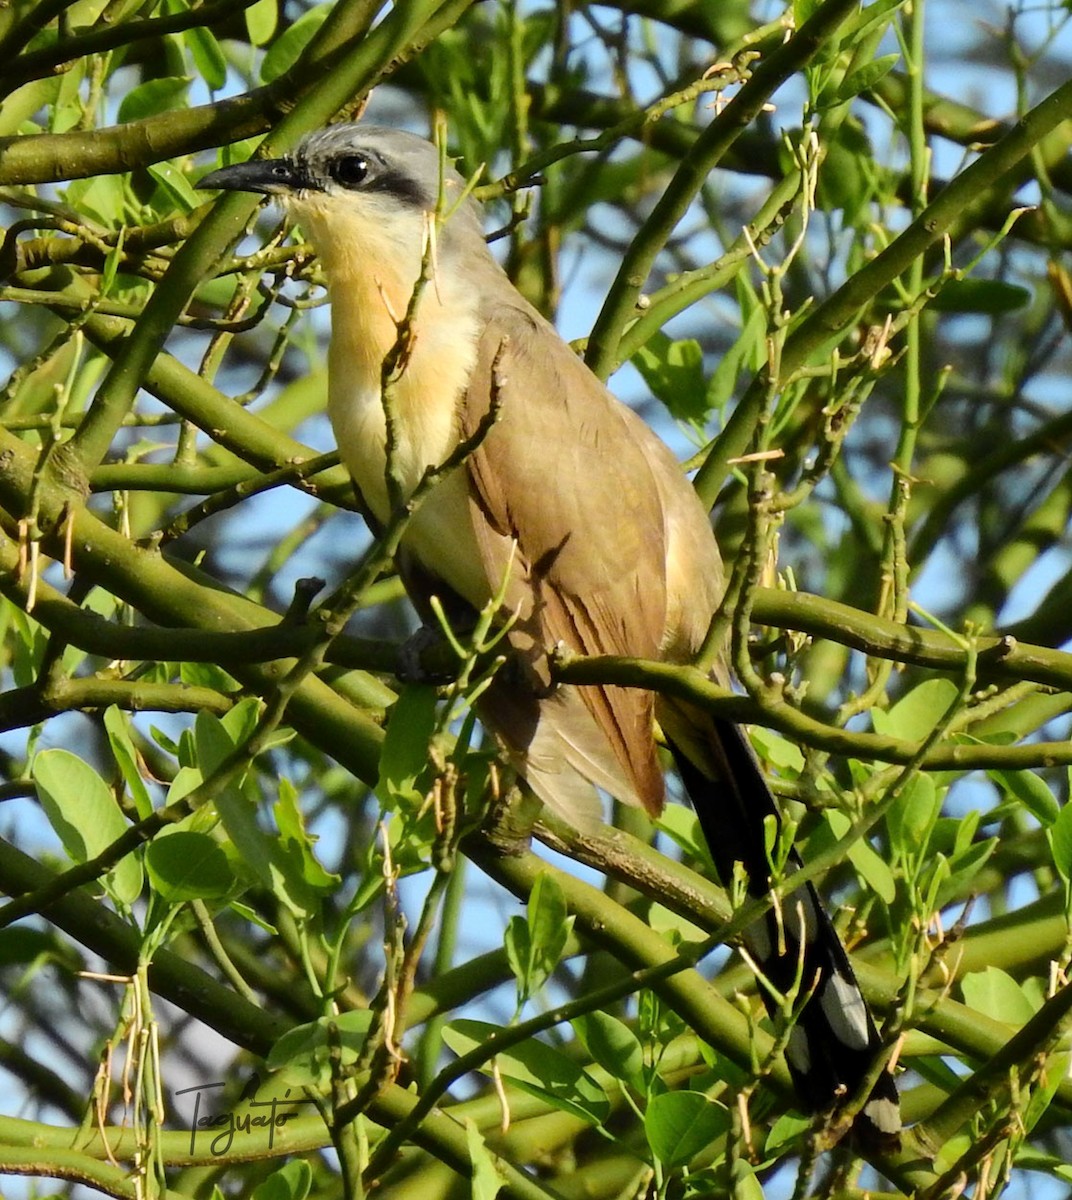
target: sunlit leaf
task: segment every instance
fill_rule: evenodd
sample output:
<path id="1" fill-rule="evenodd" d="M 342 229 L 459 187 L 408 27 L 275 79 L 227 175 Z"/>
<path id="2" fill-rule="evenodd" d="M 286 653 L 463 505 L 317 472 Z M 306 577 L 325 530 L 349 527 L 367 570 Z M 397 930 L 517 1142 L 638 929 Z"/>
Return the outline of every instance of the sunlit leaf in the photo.
<path id="1" fill-rule="evenodd" d="M 901 59 L 900 53 L 882 56 L 867 63 L 852 72 L 843 80 L 836 93 L 836 102 L 843 102 L 869 89 L 898 64 Z"/>
<path id="2" fill-rule="evenodd" d="M 643 1048 L 635 1033 L 622 1021 L 608 1013 L 593 1011 L 573 1019 L 572 1024 L 588 1052 L 594 1060 L 614 1077 L 622 1080 L 637 1091 L 642 1091 L 645 1085 Z"/>
<path id="3" fill-rule="evenodd" d="M 505 1183 L 496 1168 L 479 1129 L 471 1118 L 465 1117 L 465 1125 L 467 1146 L 471 1167 L 471 1200 L 494 1200 Z"/>
<path id="4" fill-rule="evenodd" d="M 699 343 L 693 340 L 673 341 L 661 332 L 657 332 L 634 353 L 632 360 L 652 392 L 667 408 L 676 419 L 687 421 L 702 421 L 707 411 L 707 386 L 703 366 L 703 355 Z"/>
<path id="5" fill-rule="evenodd" d="M 924 681 L 912 689 L 887 710 L 871 709 L 872 722 L 877 733 L 911 741 L 920 741 L 930 734 L 946 715 L 957 694 L 958 689 L 952 681 L 944 678 L 933 678 Z"/>
<path id="6" fill-rule="evenodd" d="M 428 767 L 428 748 L 435 726 L 437 696 L 435 687 L 421 684 L 410 684 L 405 687 L 390 712 L 385 739 L 380 757 L 377 793 L 385 803 L 393 807 L 399 802 L 419 803 L 423 798 L 423 792 L 415 786 Z"/>
<path id="7" fill-rule="evenodd" d="M 727 1109 L 701 1093 L 689 1091 L 674 1091 L 655 1096 L 650 1100 L 645 1113 L 644 1126 L 648 1142 L 654 1156 L 668 1168 L 686 1164 L 729 1128 L 730 1115 Z"/>
<path id="8" fill-rule="evenodd" d="M 312 1170 L 308 1162 L 301 1159 L 294 1159 L 268 1176 L 251 1192 L 251 1200 L 306 1200 L 312 1185 Z"/>
<path id="9" fill-rule="evenodd" d="M 1026 306 L 1031 302 L 1032 294 L 1027 288 L 1001 280 L 981 279 L 954 279 L 944 284 L 928 306 L 931 310 L 955 313 L 975 313 L 997 315 L 1015 311 Z"/>
<path id="10" fill-rule="evenodd" d="M 235 882 L 226 856 L 218 844 L 207 834 L 178 830 L 157 837 L 148 847 L 146 853 L 146 868 L 155 890 L 168 902 L 174 904 L 196 899 L 210 899 L 225 895 Z"/>
<path id="11" fill-rule="evenodd" d="M 270 41 L 277 28 L 279 7 L 279 0 L 257 0 L 243 10 L 247 32 L 253 45 L 262 46 Z"/>
<path id="12" fill-rule="evenodd" d="M 262 82 L 271 83 L 291 68 L 324 21 L 333 7 L 330 3 L 323 3 L 302 14 L 270 46 L 263 59 L 260 73 Z"/>
<path id="13" fill-rule="evenodd" d="M 1025 993 L 1023 987 L 1004 971 L 997 967 L 991 966 L 981 971 L 969 973 L 961 980 L 961 988 L 966 1004 L 997 1020 L 1018 1027 L 1030 1020 L 1038 1006 Z"/>
<path id="14" fill-rule="evenodd" d="M 593 1078 L 568 1057 L 544 1043 L 532 1038 L 493 1055 L 502 1076 L 531 1094 L 541 1098 L 554 1107 L 582 1118 L 589 1123 L 601 1124 L 609 1114 L 610 1108 L 605 1092 Z M 459 1055 L 487 1042 L 489 1038 L 503 1031 L 498 1027 L 478 1021 L 464 1019 L 451 1022 L 444 1031 L 444 1042 Z"/>
<path id="15" fill-rule="evenodd" d="M 152 801 L 138 765 L 138 755 L 128 729 L 128 717 L 113 705 L 104 712 L 104 722 L 113 754 L 140 817 L 147 817 L 152 812 Z"/>
<path id="16" fill-rule="evenodd" d="M 154 78 L 137 85 L 124 95 L 117 114 L 119 122 L 138 120 L 179 107 L 188 90 L 192 78 L 188 76 Z"/>
<path id="17" fill-rule="evenodd" d="M 64 749 L 48 749 L 37 754 L 33 762 L 32 773 L 42 805 L 67 854 L 76 863 L 85 863 L 102 853 L 127 832 L 129 825 L 109 788 L 93 768 L 77 756 Z M 136 853 L 128 853 L 102 877 L 106 888 L 118 902 L 131 906 L 141 893 L 143 879 L 142 866 Z"/>

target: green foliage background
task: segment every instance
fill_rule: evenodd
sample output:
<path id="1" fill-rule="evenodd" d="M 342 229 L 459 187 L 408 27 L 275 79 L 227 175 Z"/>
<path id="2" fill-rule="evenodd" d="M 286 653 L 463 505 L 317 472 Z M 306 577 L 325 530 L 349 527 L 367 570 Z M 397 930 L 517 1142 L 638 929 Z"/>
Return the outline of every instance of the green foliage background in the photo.
<path id="1" fill-rule="evenodd" d="M 316 6 L 267 0 L 16 0 L 0 9 L 0 620 L 3 626 L 0 966 L 8 999 L 0 1025 L 0 1173 L 58 1179 L 71 1195 L 210 1197 L 401 1197 L 836 1196 L 1023 1192 L 1038 1178 L 1067 1191 L 1072 1089 L 1068 1076 L 1071 704 L 1069 514 L 1072 92 L 1068 6 L 901 0 L 554 5 L 537 0 L 337 0 Z M 385 545 L 369 542 L 325 430 L 323 282 L 308 246 L 249 196 L 198 193 L 200 174 L 251 153 L 282 154 L 306 131 L 364 109 L 372 118 L 429 132 L 438 125 L 486 201 L 512 278 L 535 303 L 586 330 L 578 351 L 688 456 L 733 569 L 713 646 L 723 646 L 745 690 L 731 693 L 692 671 L 596 660 L 561 665 L 561 681 L 614 680 L 681 689 L 752 725 L 807 861 L 853 947 L 854 965 L 900 1064 L 908 1132 L 900 1152 L 859 1154 L 831 1122 L 798 1117 L 780 1050 L 787 1028 L 764 1018 L 750 971 L 722 946 L 747 919 L 736 896 L 714 884 L 689 811 L 672 805 L 657 832 L 633 813 L 597 837 L 542 819 L 537 840 L 567 857 L 498 854 L 478 826 L 501 775 L 467 708 L 487 669 L 488 629 L 443 658 L 457 682 L 437 689 L 398 683 L 399 643 L 412 624 Z"/>

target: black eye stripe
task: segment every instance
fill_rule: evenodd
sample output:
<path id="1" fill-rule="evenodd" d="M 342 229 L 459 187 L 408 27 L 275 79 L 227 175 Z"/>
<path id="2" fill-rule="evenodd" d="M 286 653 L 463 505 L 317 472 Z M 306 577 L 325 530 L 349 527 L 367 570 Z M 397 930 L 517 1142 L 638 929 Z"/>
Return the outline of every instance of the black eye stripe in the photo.
<path id="1" fill-rule="evenodd" d="M 387 169 L 371 178 L 366 185 L 366 190 L 388 194 L 405 204 L 421 208 L 434 207 L 434 197 L 427 196 L 421 186 L 411 176 L 400 171 Z"/>

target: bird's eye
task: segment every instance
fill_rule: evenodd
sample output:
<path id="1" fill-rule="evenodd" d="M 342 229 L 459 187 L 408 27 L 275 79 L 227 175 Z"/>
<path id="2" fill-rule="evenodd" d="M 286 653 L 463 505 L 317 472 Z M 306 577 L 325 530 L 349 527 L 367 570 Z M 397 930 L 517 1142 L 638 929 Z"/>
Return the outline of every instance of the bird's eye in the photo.
<path id="1" fill-rule="evenodd" d="M 369 170 L 369 162 L 364 156 L 356 155 L 347 155 L 336 159 L 332 163 L 330 168 L 332 176 L 337 183 L 347 187 L 356 187 L 366 180 Z"/>

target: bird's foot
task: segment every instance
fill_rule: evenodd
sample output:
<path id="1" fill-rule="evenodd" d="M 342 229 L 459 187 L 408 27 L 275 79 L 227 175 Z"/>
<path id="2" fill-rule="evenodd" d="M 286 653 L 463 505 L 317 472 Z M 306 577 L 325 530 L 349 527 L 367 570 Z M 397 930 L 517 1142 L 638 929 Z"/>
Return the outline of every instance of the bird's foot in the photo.
<path id="1" fill-rule="evenodd" d="M 397 677 L 401 682 L 437 686 L 442 686 L 453 682 L 456 677 L 456 670 L 444 665 L 448 661 L 456 665 L 454 655 L 449 653 L 447 639 L 437 626 L 423 625 L 403 642 L 398 653 Z"/>
<path id="2" fill-rule="evenodd" d="M 507 857 L 516 857 L 528 851 L 535 822 L 542 808 L 542 802 L 527 788 L 516 782 L 492 798 L 480 830 L 498 853 Z"/>

